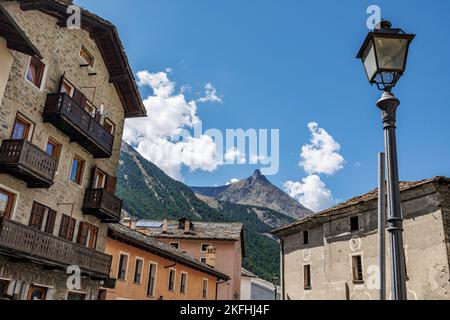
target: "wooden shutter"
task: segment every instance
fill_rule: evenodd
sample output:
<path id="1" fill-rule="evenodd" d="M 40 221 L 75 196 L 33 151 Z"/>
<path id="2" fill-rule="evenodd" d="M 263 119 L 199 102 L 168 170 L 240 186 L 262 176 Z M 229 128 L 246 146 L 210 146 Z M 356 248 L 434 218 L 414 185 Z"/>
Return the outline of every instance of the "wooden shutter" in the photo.
<path id="1" fill-rule="evenodd" d="M 59 236 L 61 238 L 66 239 L 67 235 L 67 233 L 69 225 L 70 217 L 66 215 L 63 214 L 61 219 L 61 223 L 60 227 Z"/>
<path id="2" fill-rule="evenodd" d="M 45 232 L 51 234 L 53 234 L 56 220 L 57 214 L 57 212 L 51 209 L 48 209 L 47 221 L 46 223 Z"/>
<path id="3" fill-rule="evenodd" d="M 89 240 L 88 247 L 92 249 L 95 249 L 97 244 L 98 230 L 100 230 L 96 227 L 91 225 L 89 225 Z"/>
<path id="4" fill-rule="evenodd" d="M 116 190 L 117 178 L 112 176 L 107 176 L 106 180 L 106 184 L 105 187 L 106 191 L 111 194 L 115 194 Z"/>
<path id="5" fill-rule="evenodd" d="M 84 222 L 80 222 L 78 236 L 77 243 L 83 246 L 85 246 L 87 245 L 87 241 L 89 229 L 89 224 Z"/>
<path id="6" fill-rule="evenodd" d="M 82 92 L 75 88 L 74 87 L 74 92 L 73 97 L 74 101 L 81 107 L 84 109 L 85 109 L 87 101 L 86 103 L 86 99 L 87 100 L 85 96 Z"/>
<path id="7" fill-rule="evenodd" d="M 41 203 L 34 202 L 33 205 L 31 213 L 29 226 L 35 229 L 40 230 L 41 230 L 45 213 L 46 207 L 40 204 Z"/>
<path id="8" fill-rule="evenodd" d="M 70 218 L 67 232 L 66 240 L 71 241 L 73 241 L 75 230 L 76 223 L 76 219 Z"/>

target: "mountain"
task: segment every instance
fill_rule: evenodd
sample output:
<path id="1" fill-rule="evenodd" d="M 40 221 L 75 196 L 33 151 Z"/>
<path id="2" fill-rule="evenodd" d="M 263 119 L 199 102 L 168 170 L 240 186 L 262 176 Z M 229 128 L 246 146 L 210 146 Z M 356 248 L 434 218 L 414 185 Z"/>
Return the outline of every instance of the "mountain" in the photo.
<path id="1" fill-rule="evenodd" d="M 300 220 L 306 216 L 314 213 L 305 207 L 281 190 L 275 186 L 257 169 L 253 175 L 249 178 L 226 186 L 214 187 L 191 187 L 192 190 L 198 194 L 219 200 L 237 204 L 254 206 L 268 208 L 286 215 L 296 220 Z"/>
<path id="2" fill-rule="evenodd" d="M 273 276 L 279 274 L 279 247 L 277 242 L 268 234 L 270 230 L 294 222 L 293 218 L 271 209 L 252 205 L 243 205 L 215 199 L 211 197 L 198 196 L 186 185 L 169 177 L 155 165 L 144 158 L 128 144 L 123 143 L 121 150 L 121 157 L 118 175 L 117 195 L 123 200 L 123 208 L 128 214 L 140 218 L 160 220 L 165 218 L 172 219 L 178 219 L 186 217 L 196 221 L 225 222 L 240 222 L 244 224 L 244 233 L 246 249 L 246 256 L 244 260 L 244 267 L 259 276 L 270 281 Z"/>

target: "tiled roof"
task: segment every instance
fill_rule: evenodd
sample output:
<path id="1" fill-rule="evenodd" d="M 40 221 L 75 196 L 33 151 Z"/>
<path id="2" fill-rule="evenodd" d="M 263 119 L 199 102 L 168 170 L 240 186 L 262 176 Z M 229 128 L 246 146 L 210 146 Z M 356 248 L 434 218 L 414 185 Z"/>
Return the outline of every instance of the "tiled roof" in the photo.
<path id="1" fill-rule="evenodd" d="M 305 223 L 321 217 L 331 215 L 337 211 L 374 200 L 378 199 L 378 188 L 368 193 L 351 199 L 338 205 L 308 217 L 292 224 L 273 231 L 272 230 L 272 234 L 277 234 L 280 232 L 288 230 L 294 227 L 299 226 Z M 400 182 L 400 191 L 402 192 L 431 183 L 445 181 L 446 183 L 450 183 L 450 178 L 439 176 L 435 178 L 412 182 Z"/>
<path id="2" fill-rule="evenodd" d="M 246 277 L 253 278 L 257 278 L 257 276 L 246 269 L 244 268 L 242 268 L 241 272 L 241 276 Z"/>
<path id="3" fill-rule="evenodd" d="M 228 276 L 203 263 L 191 256 L 169 245 L 157 240 L 153 237 L 147 236 L 135 230 L 129 228 L 120 224 L 110 224 L 108 233 L 111 238 L 124 240 L 131 243 L 131 245 L 144 248 L 143 249 L 153 253 L 187 266 L 215 276 L 220 279 L 229 280 Z"/>
<path id="4" fill-rule="evenodd" d="M 185 234 L 184 229 L 179 229 L 179 221 L 170 221 L 168 225 L 168 229 L 167 233 L 163 233 L 162 223 L 161 221 L 139 220 L 136 227 L 145 229 L 146 234 L 161 238 L 177 238 L 223 240 L 232 240 L 237 241 L 241 240 L 241 237 L 243 229 L 243 223 L 223 223 L 201 222 L 193 222 L 193 228 L 191 229 L 189 234 Z M 161 227 L 144 227 L 147 225 L 154 225 L 158 226 L 161 225 Z"/>

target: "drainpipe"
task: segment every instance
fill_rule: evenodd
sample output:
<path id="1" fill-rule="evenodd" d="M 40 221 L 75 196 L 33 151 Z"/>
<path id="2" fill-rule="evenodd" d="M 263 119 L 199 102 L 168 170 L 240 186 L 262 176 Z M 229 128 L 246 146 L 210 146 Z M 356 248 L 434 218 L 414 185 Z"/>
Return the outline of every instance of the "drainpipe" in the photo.
<path id="1" fill-rule="evenodd" d="M 282 294 L 281 300 L 286 300 L 285 278 L 285 261 L 284 246 L 284 242 L 283 238 L 280 238 L 280 256 L 281 254 L 280 261 L 281 280 Z"/>

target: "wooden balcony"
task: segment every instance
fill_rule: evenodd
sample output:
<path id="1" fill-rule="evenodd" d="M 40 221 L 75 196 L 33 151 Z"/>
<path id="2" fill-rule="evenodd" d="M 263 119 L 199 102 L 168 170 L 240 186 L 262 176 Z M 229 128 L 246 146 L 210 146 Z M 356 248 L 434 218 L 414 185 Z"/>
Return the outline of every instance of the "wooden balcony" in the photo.
<path id="1" fill-rule="evenodd" d="M 108 192 L 104 189 L 88 189 L 85 194 L 83 206 L 83 213 L 89 215 L 93 215 L 99 218 L 102 222 L 107 223 L 118 223 L 120 220 L 121 211 L 122 207 L 122 201 L 112 194 Z"/>
<path id="2" fill-rule="evenodd" d="M 75 102 L 71 97 L 64 93 L 48 94 L 43 116 L 45 122 L 51 123 L 69 137 L 72 142 L 76 142 L 92 153 L 95 158 L 111 158 L 114 140 L 114 136 L 106 130 L 84 109 Z"/>
<path id="3" fill-rule="evenodd" d="M 78 266 L 84 274 L 100 279 L 105 279 L 109 277 L 112 259 L 112 257 L 103 253 L 79 245 L 42 232 L 16 222 L 4 218 L 0 218 L 0 252 L 11 257 L 20 260 L 31 261 L 45 265 L 50 267 L 61 268 L 65 271 L 68 266 Z"/>
<path id="4" fill-rule="evenodd" d="M 57 160 L 36 146 L 25 140 L 4 140 L 0 148 L 0 173 L 6 173 L 11 175 L 26 182 L 29 188 L 50 188 L 53 184 L 55 173 L 57 169 Z"/>

